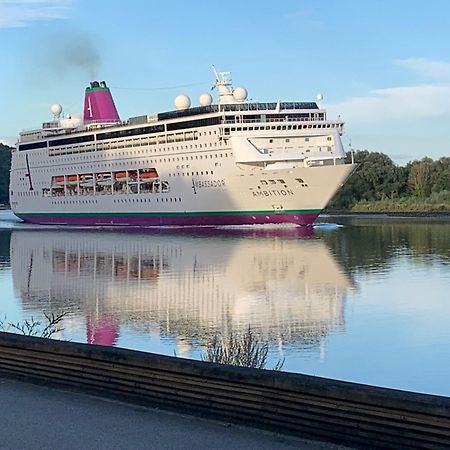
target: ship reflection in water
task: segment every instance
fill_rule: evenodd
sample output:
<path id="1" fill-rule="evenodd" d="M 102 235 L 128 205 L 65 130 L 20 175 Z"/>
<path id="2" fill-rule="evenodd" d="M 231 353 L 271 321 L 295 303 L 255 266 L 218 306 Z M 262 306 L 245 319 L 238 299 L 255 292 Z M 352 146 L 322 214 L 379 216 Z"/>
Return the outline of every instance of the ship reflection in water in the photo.
<path id="1" fill-rule="evenodd" d="M 151 234 L 62 231 L 13 231 L 11 238 L 11 253 L 14 287 L 22 302 L 25 316 L 67 311 L 62 338 L 104 345 L 116 345 L 150 351 L 198 358 L 201 350 L 216 332 L 227 334 L 246 330 L 249 326 L 270 343 L 271 353 L 311 349 L 321 350 L 328 333 L 344 331 L 344 311 L 346 291 L 351 284 L 347 275 L 343 273 L 324 242 L 311 236 L 312 232 L 296 228 L 269 231 L 220 231 L 191 234 L 170 232 Z"/>

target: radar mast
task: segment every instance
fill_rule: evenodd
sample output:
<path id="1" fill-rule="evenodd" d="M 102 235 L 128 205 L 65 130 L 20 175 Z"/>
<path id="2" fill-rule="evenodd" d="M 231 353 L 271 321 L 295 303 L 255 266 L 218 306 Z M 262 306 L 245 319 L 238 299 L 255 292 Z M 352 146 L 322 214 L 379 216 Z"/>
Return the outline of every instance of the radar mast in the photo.
<path id="1" fill-rule="evenodd" d="M 217 88 L 219 95 L 218 103 L 222 104 L 237 103 L 233 95 L 232 83 L 231 76 L 231 72 L 217 72 L 217 71 L 214 65 L 212 66 L 215 77 L 215 81 L 214 88 Z"/>

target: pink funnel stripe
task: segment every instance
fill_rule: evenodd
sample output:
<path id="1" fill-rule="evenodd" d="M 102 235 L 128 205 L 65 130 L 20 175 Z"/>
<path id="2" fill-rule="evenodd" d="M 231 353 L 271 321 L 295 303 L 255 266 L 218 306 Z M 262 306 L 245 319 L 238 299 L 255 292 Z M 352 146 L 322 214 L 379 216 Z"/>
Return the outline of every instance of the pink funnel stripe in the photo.
<path id="1" fill-rule="evenodd" d="M 86 89 L 84 105 L 84 122 L 119 122 L 120 119 L 111 94 L 107 87 L 95 87 Z"/>
<path id="2" fill-rule="evenodd" d="M 87 320 L 87 343 L 91 344 L 109 346 L 114 346 L 117 342 L 119 335 L 119 327 L 115 320 L 107 317 L 104 317 L 99 319 L 91 321 L 89 317 Z"/>

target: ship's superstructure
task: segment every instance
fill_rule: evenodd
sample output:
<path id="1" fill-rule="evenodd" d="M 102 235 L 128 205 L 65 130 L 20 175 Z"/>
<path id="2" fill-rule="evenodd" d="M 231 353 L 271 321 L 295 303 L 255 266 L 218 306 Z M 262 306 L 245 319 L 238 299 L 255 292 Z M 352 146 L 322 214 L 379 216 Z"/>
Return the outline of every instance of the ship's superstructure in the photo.
<path id="1" fill-rule="evenodd" d="M 10 191 L 10 204 L 16 215 L 29 222 L 44 224 L 72 224 L 110 226 L 212 225 L 278 223 L 289 222 L 304 225 L 310 225 L 355 168 L 355 164 L 344 164 L 345 153 L 340 138 L 343 122 L 339 120 L 327 120 L 326 111 L 315 102 L 282 102 L 264 103 L 247 101 L 247 91 L 243 88 L 232 89 L 228 73 L 216 73 L 217 103 L 213 103 L 210 93 L 200 95 L 200 107 L 191 107 L 189 97 L 180 94 L 175 100 L 176 111 L 140 116 L 121 121 L 106 82 L 93 82 L 86 90 L 83 117 L 62 116 L 60 104 L 53 105 L 54 120 L 43 124 L 41 129 L 22 132 L 12 156 Z"/>

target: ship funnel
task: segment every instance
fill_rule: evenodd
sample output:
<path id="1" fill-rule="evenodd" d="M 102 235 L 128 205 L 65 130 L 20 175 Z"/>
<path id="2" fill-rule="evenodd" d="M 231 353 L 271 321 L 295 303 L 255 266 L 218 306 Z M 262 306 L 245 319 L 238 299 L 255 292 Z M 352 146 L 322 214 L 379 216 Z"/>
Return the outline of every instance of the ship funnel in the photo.
<path id="1" fill-rule="evenodd" d="M 100 82 L 94 80 L 86 89 L 85 93 L 84 108 L 84 114 L 83 118 L 85 123 L 94 122 L 100 123 L 105 122 L 121 122 L 113 99 L 109 89 L 104 81 Z"/>

